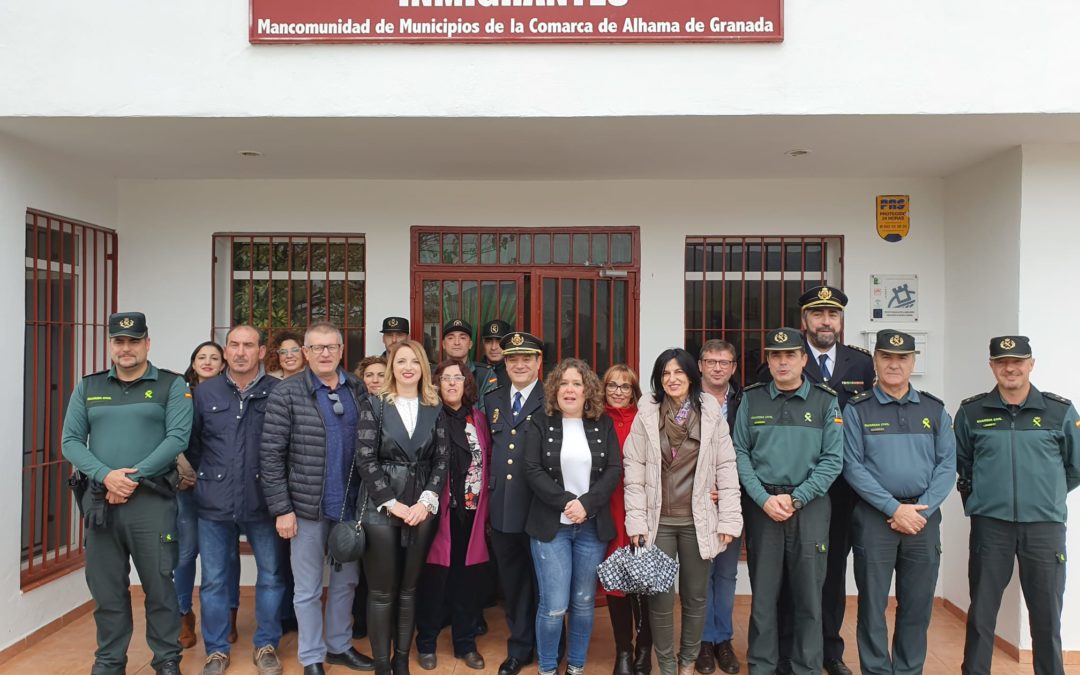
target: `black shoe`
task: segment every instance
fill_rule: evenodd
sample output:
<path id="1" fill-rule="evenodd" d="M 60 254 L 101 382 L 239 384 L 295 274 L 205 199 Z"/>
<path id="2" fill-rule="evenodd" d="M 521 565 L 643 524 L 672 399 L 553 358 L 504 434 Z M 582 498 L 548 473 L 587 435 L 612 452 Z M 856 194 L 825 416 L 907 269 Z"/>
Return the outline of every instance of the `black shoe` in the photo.
<path id="1" fill-rule="evenodd" d="M 482 616 L 477 623 L 476 632 L 476 636 L 482 636 L 487 634 L 489 630 L 488 624 Z"/>
<path id="2" fill-rule="evenodd" d="M 613 675 L 633 675 L 632 663 L 633 659 L 632 653 L 628 651 L 617 652 L 613 670 Z"/>
<path id="3" fill-rule="evenodd" d="M 510 656 L 499 667 L 498 675 L 518 675 L 518 674 L 526 664 L 517 658 Z"/>
<path id="4" fill-rule="evenodd" d="M 834 660 L 827 661 L 823 664 L 826 671 L 831 675 L 852 675 L 852 671 L 845 664 L 842 659 L 836 659 Z"/>
<path id="5" fill-rule="evenodd" d="M 303 675 L 325 675 L 325 671 L 322 663 L 315 663 L 304 666 Z"/>
<path id="6" fill-rule="evenodd" d="M 418 663 L 423 670 L 434 670 L 437 666 L 437 657 L 435 653 L 428 653 L 418 652 Z"/>
<path id="7" fill-rule="evenodd" d="M 179 667 L 179 661 L 171 660 L 166 662 L 156 669 L 156 673 L 159 675 L 181 675 L 181 671 Z"/>
<path id="8" fill-rule="evenodd" d="M 741 665 L 734 651 L 730 639 L 716 644 L 715 643 L 714 650 L 718 667 L 724 672 L 733 675 L 740 671 Z"/>
<path id="9" fill-rule="evenodd" d="M 652 668 L 652 651 L 651 646 L 647 647 L 637 646 L 634 653 L 633 670 L 636 675 L 650 675 Z"/>
<path id="10" fill-rule="evenodd" d="M 475 670 L 485 670 L 485 662 L 482 656 L 478 652 L 474 651 L 466 654 L 460 657 L 462 659 L 468 668 Z"/>
<path id="11" fill-rule="evenodd" d="M 713 651 L 713 643 L 702 641 L 700 647 L 695 663 L 695 670 L 702 675 L 710 675 L 715 672 L 716 668 L 715 657 Z"/>
<path id="12" fill-rule="evenodd" d="M 410 675 L 409 652 L 398 652 L 396 650 L 391 663 L 392 673 L 394 675 Z"/>
<path id="13" fill-rule="evenodd" d="M 793 671 L 790 659 L 781 659 L 778 663 L 775 671 L 775 675 L 793 675 Z"/>
<path id="14" fill-rule="evenodd" d="M 338 654 L 328 653 L 326 657 L 326 663 L 333 665 L 342 665 L 352 670 L 363 671 L 373 671 L 375 668 L 374 662 L 372 658 L 362 654 L 351 646 L 348 651 Z"/>

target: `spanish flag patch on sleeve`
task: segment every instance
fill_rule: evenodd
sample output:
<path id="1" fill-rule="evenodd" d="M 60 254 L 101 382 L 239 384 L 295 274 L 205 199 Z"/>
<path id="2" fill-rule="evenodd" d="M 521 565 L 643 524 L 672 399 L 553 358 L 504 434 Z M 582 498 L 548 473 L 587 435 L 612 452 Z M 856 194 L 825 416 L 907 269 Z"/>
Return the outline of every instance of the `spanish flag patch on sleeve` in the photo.
<path id="1" fill-rule="evenodd" d="M 837 424 L 842 425 L 843 423 L 843 418 L 839 416 L 835 416 L 837 417 L 834 417 L 834 423 Z"/>
<path id="2" fill-rule="evenodd" d="M 187 398 L 192 398 L 192 394 L 190 391 L 186 391 L 184 395 Z"/>

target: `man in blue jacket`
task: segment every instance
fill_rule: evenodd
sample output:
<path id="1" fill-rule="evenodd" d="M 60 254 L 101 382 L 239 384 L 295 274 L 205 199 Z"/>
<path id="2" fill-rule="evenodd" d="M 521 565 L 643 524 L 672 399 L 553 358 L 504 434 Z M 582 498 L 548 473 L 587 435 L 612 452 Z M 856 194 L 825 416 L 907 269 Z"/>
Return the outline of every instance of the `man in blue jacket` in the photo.
<path id="1" fill-rule="evenodd" d="M 195 412 L 190 443 L 186 455 L 198 475 L 195 491 L 199 522 L 199 547 L 202 563 L 201 603 L 203 636 L 207 654 L 203 675 L 223 674 L 230 662 L 230 646 L 227 638 L 230 628 L 229 579 L 230 554 L 242 532 L 253 550 L 258 572 L 255 597 L 256 623 L 254 661 L 259 675 L 280 675 L 282 667 L 276 652 L 282 634 L 279 611 L 285 593 L 283 545 L 267 508 L 259 480 L 260 441 L 268 396 L 279 381 L 267 376 L 261 364 L 266 351 L 260 332 L 248 324 L 234 327 L 227 335 L 224 356 L 227 366 L 223 374 L 200 385 L 194 393 Z"/>

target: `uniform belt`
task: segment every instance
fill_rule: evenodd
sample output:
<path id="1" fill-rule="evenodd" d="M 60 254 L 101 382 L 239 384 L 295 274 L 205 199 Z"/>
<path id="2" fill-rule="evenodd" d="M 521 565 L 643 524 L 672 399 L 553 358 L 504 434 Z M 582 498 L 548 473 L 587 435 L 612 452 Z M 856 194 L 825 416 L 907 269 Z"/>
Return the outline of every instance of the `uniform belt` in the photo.
<path id="1" fill-rule="evenodd" d="M 912 505 L 919 503 L 919 497 L 906 497 L 908 498 L 895 497 L 896 500 L 902 504 Z"/>
<path id="2" fill-rule="evenodd" d="M 766 492 L 771 495 L 779 495 L 792 494 L 795 490 L 797 486 L 787 485 L 776 485 L 763 483 L 762 485 Z"/>

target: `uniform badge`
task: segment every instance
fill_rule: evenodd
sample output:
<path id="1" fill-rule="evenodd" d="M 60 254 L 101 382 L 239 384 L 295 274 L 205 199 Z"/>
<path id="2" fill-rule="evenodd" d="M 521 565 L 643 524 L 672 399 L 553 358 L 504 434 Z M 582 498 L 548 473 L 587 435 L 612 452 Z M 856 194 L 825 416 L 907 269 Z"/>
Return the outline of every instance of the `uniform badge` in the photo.
<path id="1" fill-rule="evenodd" d="M 1016 347 L 1015 341 L 1009 338 L 1005 338 L 998 344 L 1001 348 L 1006 350 L 1010 350 Z"/>
<path id="2" fill-rule="evenodd" d="M 455 319 L 452 325 L 456 327 L 458 327 L 462 326 L 462 323 L 460 319 Z"/>
<path id="3" fill-rule="evenodd" d="M 397 327 L 399 323 L 397 319 L 395 318 L 391 318 L 387 321 L 387 325 L 393 328 L 393 327 Z"/>
<path id="4" fill-rule="evenodd" d="M 788 341 L 788 337 L 786 333 L 782 332 L 778 332 L 774 337 L 774 342 L 779 343 L 785 343 Z"/>
<path id="5" fill-rule="evenodd" d="M 498 324 L 494 323 L 492 323 L 489 328 L 489 333 L 494 335 L 498 333 Z"/>
<path id="6" fill-rule="evenodd" d="M 152 390 L 148 390 L 144 392 L 144 398 L 148 399 L 152 399 L 153 397 L 153 392 Z"/>
<path id="7" fill-rule="evenodd" d="M 826 287 L 822 287 L 818 292 L 817 296 L 820 300 L 825 301 L 832 299 L 832 292 Z"/>
<path id="8" fill-rule="evenodd" d="M 515 333 L 512 337 L 510 342 L 514 346 L 520 346 L 524 343 L 524 339 L 519 333 Z"/>
<path id="9" fill-rule="evenodd" d="M 812 414 L 810 412 L 806 412 L 804 415 L 804 420 L 809 423 L 813 422 Z"/>
<path id="10" fill-rule="evenodd" d="M 1041 417 L 1039 416 L 1035 416 L 1032 421 L 1034 426 L 1038 428 L 1041 428 Z"/>
<path id="11" fill-rule="evenodd" d="M 898 347 L 903 345 L 904 341 L 903 337 L 899 335 L 894 335 L 889 340 L 890 344 Z"/>
<path id="12" fill-rule="evenodd" d="M 124 329 L 128 329 L 134 326 L 134 320 L 128 316 L 124 318 L 119 321 L 119 326 Z"/>
<path id="13" fill-rule="evenodd" d="M 500 415 L 500 409 L 496 408 L 493 413 L 492 420 L 492 424 L 493 424 L 497 423 Z"/>
<path id="14" fill-rule="evenodd" d="M 926 429 L 931 429 L 932 427 L 930 419 L 928 417 L 924 417 L 922 420 L 922 426 Z"/>

